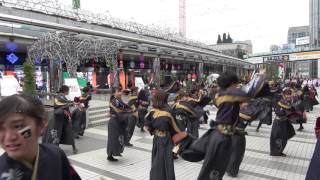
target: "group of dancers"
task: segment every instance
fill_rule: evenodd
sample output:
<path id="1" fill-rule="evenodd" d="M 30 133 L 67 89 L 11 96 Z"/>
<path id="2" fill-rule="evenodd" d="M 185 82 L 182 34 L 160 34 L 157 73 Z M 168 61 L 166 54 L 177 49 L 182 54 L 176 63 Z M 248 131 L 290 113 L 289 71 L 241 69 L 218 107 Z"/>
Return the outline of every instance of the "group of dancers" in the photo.
<path id="1" fill-rule="evenodd" d="M 198 176 L 198 180 L 221 180 L 226 172 L 231 176 L 237 176 L 239 168 L 244 156 L 246 144 L 245 129 L 253 120 L 259 120 L 259 124 L 272 124 L 270 140 L 270 156 L 286 156 L 283 152 L 289 139 L 296 135 L 292 124 L 300 124 L 299 130 L 303 130 L 302 124 L 306 122 L 305 111 L 312 111 L 312 106 L 318 103 L 315 97 L 317 95 L 314 87 L 303 87 L 298 83 L 279 84 L 267 81 L 264 70 L 262 70 L 247 83 L 239 83 L 238 77 L 230 72 L 222 73 L 214 84 L 198 85 L 189 92 L 182 91 L 177 81 L 168 89 L 164 90 L 153 87 L 149 91 L 143 89 L 138 92 L 137 88 L 131 88 L 128 104 L 121 99 L 123 91 L 121 87 L 113 89 L 109 104 L 111 117 L 108 126 L 108 135 L 107 152 L 109 161 L 119 161 L 113 157 L 122 155 L 125 146 L 133 146 L 130 142 L 136 125 L 143 133 L 146 129 L 153 137 L 150 177 L 151 180 L 175 180 L 174 159 L 179 157 L 190 162 L 202 162 L 202 166 Z M 88 88 L 84 88 L 82 96 L 74 101 L 68 101 L 66 97 L 69 91 L 68 86 L 62 86 L 60 94 L 55 97 L 53 116 L 48 125 L 46 119 L 47 115 L 43 105 L 39 99 L 26 94 L 9 96 L 0 102 L 0 110 L 2 115 L 0 119 L 0 142 L 5 152 L 0 158 L 0 166 L 1 178 L 10 179 L 65 179 L 76 180 L 81 179 L 77 173 L 70 164 L 64 152 L 56 146 L 47 144 L 71 144 L 76 152 L 74 139 L 84 134 L 86 110 L 91 97 Z M 203 108 L 211 102 L 218 108 L 215 120 L 210 121 L 210 127 L 203 135 L 199 137 L 199 125 L 206 114 Z M 320 143 L 319 138 L 306 176 L 306 180 L 314 180 L 319 178 L 320 150 Z M 172 104 L 168 102 L 168 95 L 172 92 L 179 92 Z M 318 117 L 315 130 L 318 139 L 320 136 L 320 119 Z M 76 104 L 80 107 L 71 113 L 69 107 Z M 39 144 L 38 138 L 44 135 L 43 144 Z M 274 111 L 275 117 L 272 123 L 272 111 Z M 151 94 L 152 100 L 148 100 Z"/>
<path id="2" fill-rule="evenodd" d="M 286 156 L 283 152 L 288 140 L 296 134 L 292 124 L 300 124 L 299 131 L 303 130 L 303 125 L 306 121 L 305 111 L 312 111 L 312 106 L 317 104 L 315 87 L 303 86 L 298 82 L 283 83 L 268 81 L 263 71 L 257 74 L 247 83 L 240 83 L 238 77 L 230 72 L 222 73 L 215 83 L 207 85 L 199 84 L 195 86 L 188 92 L 182 90 L 176 81 L 168 90 L 158 89 L 154 87 L 150 87 L 151 101 L 149 101 L 149 91 L 144 89 L 137 92 L 136 87 L 132 88 L 128 103 L 124 102 L 121 97 L 123 91 L 121 87 L 113 90 L 110 100 L 110 112 L 111 116 L 108 126 L 108 135 L 107 152 L 109 161 L 119 161 L 114 156 L 122 156 L 125 146 L 132 146 L 130 140 L 137 125 L 142 131 L 146 130 L 154 137 L 153 141 L 150 180 L 175 179 L 174 166 L 174 160 L 179 156 L 186 161 L 195 162 L 204 161 L 198 177 L 199 180 L 214 179 L 222 179 L 226 171 L 229 176 L 236 177 L 245 153 L 246 141 L 245 137 L 247 133 L 244 129 L 254 121 L 259 121 L 257 132 L 262 124 L 272 125 L 270 140 L 270 156 Z M 218 108 L 215 120 L 210 121 L 210 129 L 199 138 L 199 128 L 201 123 L 206 123 L 207 115 L 203 108 L 211 102 Z M 168 102 L 169 92 L 176 92 L 176 96 L 173 102 Z M 273 121 L 273 111 L 276 116 Z"/>
<path id="3" fill-rule="evenodd" d="M 54 102 L 52 115 L 49 115 L 49 119 L 46 130 L 42 139 L 43 143 L 48 143 L 57 145 L 61 144 L 70 145 L 72 146 L 73 152 L 75 155 L 78 151 L 77 147 L 76 149 L 75 139 L 77 139 L 81 136 L 83 136 L 87 125 L 87 110 L 89 106 L 89 102 L 91 99 L 91 90 L 89 87 L 85 87 L 82 89 L 82 93 L 80 97 L 75 97 L 73 101 L 69 100 L 67 97 L 69 94 L 69 86 L 63 85 L 60 89 L 58 94 L 54 98 Z M 71 107 L 75 107 L 75 108 L 71 113 Z"/>

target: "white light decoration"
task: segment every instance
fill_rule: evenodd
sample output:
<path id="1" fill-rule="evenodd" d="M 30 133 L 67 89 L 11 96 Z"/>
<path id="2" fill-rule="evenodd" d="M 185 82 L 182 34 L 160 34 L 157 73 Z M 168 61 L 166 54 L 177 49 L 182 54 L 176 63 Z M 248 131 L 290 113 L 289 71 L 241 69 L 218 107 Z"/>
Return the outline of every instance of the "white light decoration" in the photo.
<path id="1" fill-rule="evenodd" d="M 1 6 L 9 7 L 26 10 L 31 10 L 37 12 L 45 13 L 45 14 L 58 16 L 72 19 L 83 22 L 92 23 L 100 25 L 104 25 L 135 33 L 141 35 L 150 36 L 162 39 L 176 42 L 202 48 L 215 50 L 205 44 L 198 41 L 193 40 L 184 38 L 177 32 L 168 27 L 164 27 L 152 24 L 153 25 L 145 25 L 141 24 L 131 21 L 124 20 L 117 18 L 111 16 L 108 12 L 101 14 L 95 14 L 89 11 L 81 9 L 74 9 L 71 7 L 59 4 L 57 0 L 0 0 Z"/>
<path id="2" fill-rule="evenodd" d="M 114 86 L 118 88 L 118 75 L 117 58 L 118 50 L 121 45 L 117 42 L 112 40 L 104 39 L 97 40 L 86 38 L 80 38 L 76 36 L 78 35 L 66 32 L 50 32 L 52 33 L 47 33 L 34 43 L 28 48 L 28 52 L 29 62 L 34 66 L 36 59 L 48 59 L 52 62 L 56 62 L 61 72 L 61 61 L 63 61 L 66 65 L 67 70 L 71 78 L 72 77 L 76 77 L 77 68 L 80 64 L 80 61 L 86 61 L 92 59 L 97 59 L 102 58 L 106 63 L 108 67 L 112 68 L 113 73 L 114 77 Z"/>

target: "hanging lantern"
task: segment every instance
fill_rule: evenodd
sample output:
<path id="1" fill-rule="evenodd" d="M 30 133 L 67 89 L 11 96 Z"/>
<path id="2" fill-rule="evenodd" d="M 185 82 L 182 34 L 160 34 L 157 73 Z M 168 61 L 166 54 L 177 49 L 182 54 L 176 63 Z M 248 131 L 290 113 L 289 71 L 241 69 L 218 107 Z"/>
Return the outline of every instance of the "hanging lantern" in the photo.
<path id="1" fill-rule="evenodd" d="M 144 61 L 144 57 L 142 53 L 141 52 L 140 59 L 140 69 L 144 69 L 145 66 Z"/>

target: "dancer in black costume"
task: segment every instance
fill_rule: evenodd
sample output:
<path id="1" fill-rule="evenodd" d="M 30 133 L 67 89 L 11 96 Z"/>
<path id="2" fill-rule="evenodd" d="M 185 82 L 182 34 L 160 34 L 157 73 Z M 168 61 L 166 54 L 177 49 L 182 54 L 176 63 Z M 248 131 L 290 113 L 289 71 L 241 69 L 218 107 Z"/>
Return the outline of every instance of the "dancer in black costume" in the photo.
<path id="1" fill-rule="evenodd" d="M 282 99 L 278 102 L 275 111 L 276 117 L 272 126 L 271 134 L 270 139 L 270 155 L 273 156 L 286 156 L 283 152 L 284 149 L 287 143 L 287 141 L 295 135 L 295 131 L 290 121 L 289 120 L 289 116 L 295 111 L 293 107 L 292 106 L 292 98 L 291 100 L 292 90 L 289 88 L 285 88 L 283 91 L 283 95 Z"/>
<path id="2" fill-rule="evenodd" d="M 169 107 L 168 108 L 167 102 L 168 96 L 166 92 L 162 90 L 158 90 L 155 94 L 152 99 L 152 110 L 146 115 L 145 122 L 146 129 L 154 136 L 153 140 L 151 169 L 150 172 L 150 180 L 174 180 L 175 176 L 173 159 L 172 150 L 174 145 L 172 137 L 181 132 L 177 125 Z"/>
<path id="3" fill-rule="evenodd" d="M 79 138 L 79 136 L 83 136 L 86 127 L 87 119 L 87 110 L 89 107 L 89 102 L 91 99 L 91 95 L 89 94 L 89 90 L 86 86 L 82 91 L 82 95 L 80 96 L 79 101 L 80 104 L 78 105 L 79 107 L 72 112 L 72 117 L 71 115 L 72 120 L 72 124 L 74 135 L 75 138 Z"/>
<path id="4" fill-rule="evenodd" d="M 262 98 L 261 96 L 260 98 L 258 94 L 255 99 L 255 100 L 257 104 L 260 109 L 260 111 L 257 116 L 257 121 L 258 119 L 259 123 L 256 129 L 257 132 L 259 132 L 259 130 L 262 124 L 272 125 L 272 106 L 273 108 L 272 99 L 272 94 L 270 91 L 270 86 L 268 82 L 265 82 L 264 86 L 262 90 L 263 92 L 260 91 L 259 94 L 263 94 Z"/>
<path id="5" fill-rule="evenodd" d="M 246 101 L 250 97 L 254 97 L 259 91 L 262 87 L 264 83 L 265 79 L 264 72 L 258 74 L 250 81 L 248 85 L 242 88 L 238 88 L 238 77 L 234 74 L 226 72 L 220 75 L 217 81 L 220 88 L 219 92 L 216 96 L 215 103 L 218 108 L 214 129 L 208 131 L 210 132 L 207 144 L 205 147 L 205 155 L 203 165 L 197 180 L 218 180 L 222 179 L 225 173 L 232 151 L 232 140 L 231 138 L 234 131 L 234 128 L 238 122 L 239 110 L 239 103 Z M 199 141 L 202 139 L 200 137 Z"/>
<path id="6" fill-rule="evenodd" d="M 145 116 L 148 112 L 148 108 L 150 104 L 149 100 L 148 93 L 145 89 L 141 89 L 138 94 L 138 121 L 137 125 L 141 130 L 141 132 L 144 132 L 144 128 L 143 130 L 144 124 L 144 120 Z"/>
<path id="7" fill-rule="evenodd" d="M 43 142 L 45 143 L 49 143 L 56 144 L 56 145 L 63 144 L 72 145 L 73 151 L 76 154 L 78 151 L 75 145 L 74 136 L 72 128 L 72 122 L 71 115 L 69 107 L 74 105 L 74 102 L 67 99 L 66 97 L 69 93 L 69 87 L 65 85 L 63 85 L 60 89 L 59 93 L 58 95 L 54 97 L 54 108 L 53 119 L 50 119 L 48 125 L 45 135 L 43 138 Z"/>
<path id="8" fill-rule="evenodd" d="M 239 120 L 235 128 L 234 134 L 232 136 L 232 151 L 230 159 L 228 163 L 227 170 L 225 171 L 229 174 L 228 175 L 232 177 L 236 177 L 238 174 L 240 166 L 244 157 L 246 144 L 246 137 L 247 133 L 245 129 L 249 122 L 250 122 L 256 119 L 261 114 L 261 110 L 254 99 L 252 99 L 247 102 L 241 103 L 240 111 L 239 116 Z M 255 97 L 264 98 L 262 97 L 267 97 L 270 95 L 270 91 L 269 87 L 266 83 L 262 89 Z"/>
<path id="9" fill-rule="evenodd" d="M 110 104 L 109 102 L 111 118 L 108 123 L 108 133 L 107 152 L 108 158 L 106 158 L 110 161 L 119 161 L 112 156 L 121 156 L 121 154 L 124 150 L 124 146 L 125 140 L 126 130 L 125 130 L 128 124 L 128 119 L 130 119 L 132 115 L 132 110 L 128 105 L 123 102 L 121 98 L 122 92 L 122 88 L 121 87 L 117 88 L 113 88 L 112 90 L 113 94 L 110 98 Z"/>
<path id="10" fill-rule="evenodd" d="M 317 140 L 316 146 L 311 160 L 310 163 L 306 176 L 306 179 L 304 180 L 318 180 L 320 176 L 320 170 L 319 172 L 320 162 L 320 117 L 318 117 L 316 121 L 315 131 Z"/>

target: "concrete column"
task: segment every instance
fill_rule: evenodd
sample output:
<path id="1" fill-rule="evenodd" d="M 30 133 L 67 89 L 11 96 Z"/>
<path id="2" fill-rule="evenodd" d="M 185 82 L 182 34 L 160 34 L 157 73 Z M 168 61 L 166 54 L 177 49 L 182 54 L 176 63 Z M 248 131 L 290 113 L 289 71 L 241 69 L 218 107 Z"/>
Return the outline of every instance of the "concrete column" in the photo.
<path id="1" fill-rule="evenodd" d="M 203 72 L 203 69 L 204 63 L 202 62 L 200 62 L 198 66 L 198 77 L 199 79 L 203 79 L 203 74 L 204 76 Z"/>
<path id="2" fill-rule="evenodd" d="M 158 87 L 159 85 L 160 87 L 160 59 L 161 58 L 157 57 L 153 59 L 153 64 L 152 68 L 153 78 L 152 82 L 156 83 Z"/>

